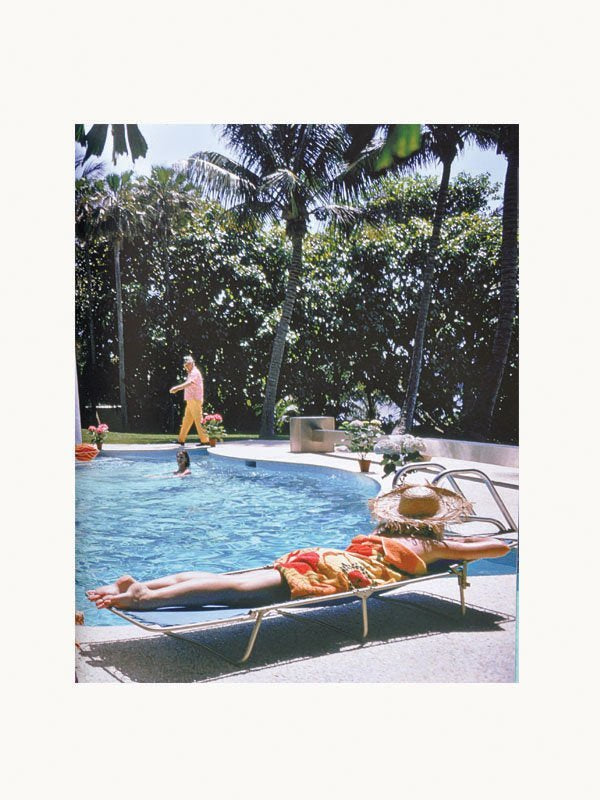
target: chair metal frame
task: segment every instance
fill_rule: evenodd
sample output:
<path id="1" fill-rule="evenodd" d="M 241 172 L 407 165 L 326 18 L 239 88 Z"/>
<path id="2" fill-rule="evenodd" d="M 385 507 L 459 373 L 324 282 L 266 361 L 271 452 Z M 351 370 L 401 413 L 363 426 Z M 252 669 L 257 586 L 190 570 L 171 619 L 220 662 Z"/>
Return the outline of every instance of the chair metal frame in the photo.
<path id="1" fill-rule="evenodd" d="M 461 561 L 449 564 L 442 572 L 434 572 L 421 576 L 378 586 L 338 593 L 323 597 L 310 597 L 241 611 L 239 616 L 229 617 L 224 619 L 170 626 L 143 622 L 124 611 L 111 607 L 107 608 L 112 613 L 146 631 L 154 633 L 161 633 L 187 642 L 210 652 L 235 665 L 243 664 L 248 660 L 253 650 L 263 619 L 279 615 L 293 620 L 309 621 L 289 612 L 294 609 L 310 606 L 327 607 L 344 601 L 360 600 L 362 629 L 359 641 L 363 641 L 368 637 L 369 624 L 367 602 L 373 596 L 399 589 L 403 590 L 417 583 L 452 575 L 457 577 L 460 594 L 461 612 L 463 616 L 466 612 L 465 590 L 469 585 L 467 578 L 467 562 Z M 206 644 L 180 635 L 217 627 L 222 628 L 229 625 L 254 621 L 248 641 L 240 659 L 234 660 Z M 347 634 L 346 630 L 322 620 L 310 620 Z M 250 569 L 225 574 L 239 574 L 256 570 Z"/>

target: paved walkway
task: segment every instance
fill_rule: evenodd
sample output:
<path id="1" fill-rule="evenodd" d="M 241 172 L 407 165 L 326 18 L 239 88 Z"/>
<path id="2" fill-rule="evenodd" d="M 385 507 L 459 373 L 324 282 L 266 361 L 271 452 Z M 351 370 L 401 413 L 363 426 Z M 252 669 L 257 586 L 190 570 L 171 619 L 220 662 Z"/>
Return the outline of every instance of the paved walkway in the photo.
<path id="1" fill-rule="evenodd" d="M 386 596 L 391 599 L 369 601 L 369 637 L 362 645 L 357 638 L 360 633 L 360 603 L 336 610 L 302 611 L 298 619 L 276 618 L 265 620 L 249 663 L 239 668 L 194 645 L 193 640 L 202 641 L 236 659 L 241 654 L 251 627 L 247 624 L 235 624 L 185 636 L 190 641 L 181 641 L 159 634 L 147 633 L 132 626 L 76 627 L 77 653 L 77 675 L 79 682 L 295 682 L 512 682 L 516 680 L 516 622 L 517 590 L 515 574 L 473 575 L 466 593 L 468 608 L 464 618 L 460 612 L 456 578 L 438 578 Z M 218 445 L 208 455 L 331 466 L 356 471 L 356 457 L 345 452 L 332 455 L 289 453 L 288 443 L 252 441 Z M 518 473 L 517 469 L 435 458 L 446 467 L 480 468 L 493 478 L 513 518 L 518 517 Z M 470 480 L 464 490 L 474 499 L 478 515 L 499 516 L 483 485 Z M 106 451 L 152 449 L 157 447 L 107 445 Z M 332 622 L 348 632 L 343 634 L 320 623 Z M 373 465 L 373 477 L 381 478 L 381 468 Z M 389 488 L 391 478 L 381 482 L 383 490 Z M 157 449 L 177 449 L 164 444 Z"/>

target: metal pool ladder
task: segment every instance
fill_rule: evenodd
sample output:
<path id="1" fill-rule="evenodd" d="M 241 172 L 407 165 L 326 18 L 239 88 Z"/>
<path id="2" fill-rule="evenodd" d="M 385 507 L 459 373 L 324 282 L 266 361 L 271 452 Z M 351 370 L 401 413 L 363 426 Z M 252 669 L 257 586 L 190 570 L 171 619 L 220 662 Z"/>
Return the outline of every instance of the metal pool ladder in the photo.
<path id="1" fill-rule="evenodd" d="M 447 469 L 442 465 L 435 463 L 427 462 L 426 464 L 416 463 L 405 465 L 397 470 L 393 479 L 393 487 L 403 483 L 406 477 L 411 472 L 420 471 L 434 471 L 438 473 L 432 481 L 433 485 L 440 484 L 445 478 L 455 492 L 468 499 L 457 483 L 456 478 L 476 476 L 484 483 L 504 518 L 504 522 L 493 518 L 471 515 L 463 521 L 468 522 L 477 521 L 495 525 L 498 529 L 499 533 L 506 534 L 516 533 L 518 529 L 504 502 L 489 477 L 481 470 L 475 468 L 457 469 Z"/>

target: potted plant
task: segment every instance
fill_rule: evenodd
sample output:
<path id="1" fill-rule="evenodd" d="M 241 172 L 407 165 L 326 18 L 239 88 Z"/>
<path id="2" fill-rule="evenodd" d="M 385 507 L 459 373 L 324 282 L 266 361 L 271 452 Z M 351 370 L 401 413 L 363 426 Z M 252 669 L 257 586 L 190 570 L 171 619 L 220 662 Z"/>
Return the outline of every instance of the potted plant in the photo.
<path id="1" fill-rule="evenodd" d="M 368 453 L 372 452 L 376 441 L 381 437 L 381 423 L 376 420 L 355 420 L 347 422 L 343 422 L 339 427 L 347 434 L 348 440 L 348 447 L 350 451 L 359 454 L 359 465 L 361 472 L 368 472 L 370 467 L 370 461 L 366 457 Z"/>
<path id="2" fill-rule="evenodd" d="M 92 425 L 87 428 L 90 434 L 91 443 L 95 445 L 99 451 L 102 449 L 103 442 L 109 430 L 109 426 L 104 423 L 99 423 L 98 427 Z"/>
<path id="3" fill-rule="evenodd" d="M 408 434 L 392 434 L 392 435 L 381 437 L 375 446 L 375 452 L 383 455 L 383 474 L 386 476 L 393 472 L 398 468 L 412 461 L 417 461 L 423 458 L 422 454 L 425 450 L 425 444 L 423 440 Z"/>
<path id="4" fill-rule="evenodd" d="M 208 414 L 203 416 L 202 424 L 206 431 L 209 440 L 210 446 L 214 447 L 218 442 L 223 440 L 226 432 L 223 426 L 223 418 L 220 414 L 217 413 L 213 414 Z"/>

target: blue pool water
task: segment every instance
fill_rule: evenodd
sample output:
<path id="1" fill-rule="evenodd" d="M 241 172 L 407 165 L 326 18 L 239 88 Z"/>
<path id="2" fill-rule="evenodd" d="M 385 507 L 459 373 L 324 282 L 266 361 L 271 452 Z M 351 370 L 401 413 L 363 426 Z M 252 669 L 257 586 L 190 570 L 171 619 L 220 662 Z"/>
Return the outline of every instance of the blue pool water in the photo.
<path id="1" fill-rule="evenodd" d="M 85 597 L 84 591 L 128 572 L 143 581 L 167 573 L 191 570 L 226 571 L 261 566 L 295 548 L 320 545 L 344 548 L 353 536 L 372 530 L 367 500 L 377 494 L 378 484 L 366 475 L 325 468 L 258 462 L 257 467 L 235 460 L 191 451 L 192 476 L 181 480 L 171 477 L 175 467 L 174 453 L 133 453 L 123 457 L 104 453 L 89 463 L 76 466 L 76 608 L 84 611 L 86 625 L 120 625 L 122 620 L 106 611 L 99 611 Z"/>

